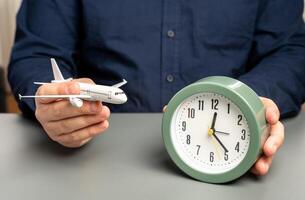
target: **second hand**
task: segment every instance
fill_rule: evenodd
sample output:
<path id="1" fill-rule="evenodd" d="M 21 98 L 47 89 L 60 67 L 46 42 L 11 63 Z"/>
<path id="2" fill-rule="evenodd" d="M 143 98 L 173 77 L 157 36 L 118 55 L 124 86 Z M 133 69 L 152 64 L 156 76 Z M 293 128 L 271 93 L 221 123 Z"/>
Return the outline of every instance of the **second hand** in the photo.
<path id="1" fill-rule="evenodd" d="M 217 133 L 225 134 L 226 135 L 231 135 L 229 133 L 215 130 L 214 132 Z"/>

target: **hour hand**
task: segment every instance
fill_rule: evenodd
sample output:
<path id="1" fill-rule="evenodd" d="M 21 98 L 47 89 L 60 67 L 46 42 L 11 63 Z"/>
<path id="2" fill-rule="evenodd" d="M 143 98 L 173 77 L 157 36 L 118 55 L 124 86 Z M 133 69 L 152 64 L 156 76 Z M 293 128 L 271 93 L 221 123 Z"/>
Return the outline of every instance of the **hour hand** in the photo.
<path id="1" fill-rule="evenodd" d="M 215 124 L 217 116 L 217 112 L 214 112 L 214 113 L 211 126 L 208 130 L 208 135 L 211 136 L 214 134 L 215 130 L 214 126 L 215 128 Z"/>
<path id="2" fill-rule="evenodd" d="M 213 116 L 212 124 L 210 128 L 211 129 L 214 131 L 215 130 L 214 126 L 215 127 L 216 118 L 217 116 L 217 112 L 215 112 Z"/>

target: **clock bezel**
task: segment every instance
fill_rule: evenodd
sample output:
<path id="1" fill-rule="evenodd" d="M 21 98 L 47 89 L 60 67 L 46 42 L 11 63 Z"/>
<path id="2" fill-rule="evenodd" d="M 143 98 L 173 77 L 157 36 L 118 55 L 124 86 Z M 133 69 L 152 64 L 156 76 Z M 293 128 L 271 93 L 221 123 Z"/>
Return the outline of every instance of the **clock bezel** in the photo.
<path id="1" fill-rule="evenodd" d="M 254 163 L 260 153 L 260 149 L 262 140 L 261 137 L 265 124 L 263 124 L 264 120 L 262 120 L 262 112 L 264 112 L 264 108 L 259 98 L 253 90 L 238 80 L 226 77 L 208 77 L 210 78 L 203 79 L 188 86 L 182 89 L 171 99 L 163 116 L 162 127 L 163 139 L 167 150 L 171 158 L 180 169 L 190 176 L 201 181 L 215 183 L 224 183 L 235 179 L 247 172 Z M 247 120 L 250 133 L 250 142 L 248 150 L 243 160 L 234 168 L 228 171 L 222 173 L 212 174 L 204 173 L 192 168 L 183 161 L 178 154 L 174 146 L 171 135 L 171 125 L 175 111 L 184 100 L 193 95 L 204 92 L 209 93 L 216 93 L 227 98 L 237 105 Z"/>

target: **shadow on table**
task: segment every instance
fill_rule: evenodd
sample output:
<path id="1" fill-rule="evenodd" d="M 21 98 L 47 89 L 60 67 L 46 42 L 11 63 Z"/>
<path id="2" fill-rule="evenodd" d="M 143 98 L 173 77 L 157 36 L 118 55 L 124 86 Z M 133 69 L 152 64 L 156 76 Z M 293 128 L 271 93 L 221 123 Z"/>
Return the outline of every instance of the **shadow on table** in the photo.
<path id="1" fill-rule="evenodd" d="M 200 183 L 201 181 L 194 179 L 188 175 L 178 168 L 168 155 L 165 148 L 160 148 L 151 156 L 155 158 L 159 157 L 158 162 L 155 162 L 154 165 L 155 168 L 164 172 L 169 173 L 175 176 L 179 176 L 185 178 L 196 181 Z M 247 172 L 239 178 L 235 180 L 226 183 L 218 184 L 216 185 L 230 186 L 234 185 L 235 186 L 240 185 L 245 183 L 243 182 L 256 182 L 258 183 L 264 180 L 264 177 L 259 177 L 255 175 L 250 172 Z"/>
<path id="2" fill-rule="evenodd" d="M 24 124 L 24 126 L 29 127 L 28 133 L 22 135 L 25 139 L 22 141 L 26 141 L 26 145 L 30 145 L 30 149 L 35 153 L 44 154 L 49 154 L 58 157 L 69 157 L 79 153 L 80 152 L 85 150 L 90 144 L 88 144 L 81 148 L 67 148 L 53 141 L 48 137 L 39 123 L 33 120 L 22 117 L 21 116 L 18 123 Z"/>

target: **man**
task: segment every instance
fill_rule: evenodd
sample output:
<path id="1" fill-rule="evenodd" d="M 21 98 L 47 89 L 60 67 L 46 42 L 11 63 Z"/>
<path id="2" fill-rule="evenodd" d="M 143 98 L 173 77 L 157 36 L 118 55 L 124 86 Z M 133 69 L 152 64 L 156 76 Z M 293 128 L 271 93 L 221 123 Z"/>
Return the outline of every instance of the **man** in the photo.
<path id="1" fill-rule="evenodd" d="M 255 90 L 260 96 L 266 108 L 266 118 L 270 126 L 270 135 L 263 148 L 264 155 L 258 160 L 252 170 L 256 174 L 262 175 L 267 173 L 271 165 L 273 157 L 284 140 L 284 127 L 278 118 L 297 115 L 305 96 L 305 30 L 302 18 L 303 0 L 228 0 L 193 0 L 189 1 L 171 0 L 134 0 L 130 1 L 120 0 L 108 1 L 82 0 L 24 0 L 18 15 L 16 39 L 9 71 L 9 78 L 14 94 L 20 93 L 26 95 L 35 93 L 36 89 L 32 85 L 33 81 L 50 81 L 52 77 L 49 61 L 50 56 L 58 60 L 65 78 L 72 77 L 78 81 L 112 85 L 125 77 L 129 82 L 124 89 L 129 97 L 128 103 L 117 106 L 109 105 L 110 110 L 105 105 L 87 101 L 81 109 L 73 108 L 68 101 L 59 101 L 47 99 L 38 99 L 34 102 L 19 102 L 20 109 L 27 115 L 35 116 L 51 139 L 67 147 L 79 147 L 107 129 L 110 111 L 117 112 L 160 112 L 174 94 L 183 87 L 203 77 L 214 75 L 225 75 L 241 80 Z M 73 82 L 45 84 L 38 88 L 37 94 L 79 94 L 79 87 Z"/>

